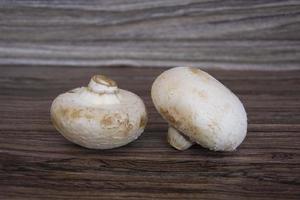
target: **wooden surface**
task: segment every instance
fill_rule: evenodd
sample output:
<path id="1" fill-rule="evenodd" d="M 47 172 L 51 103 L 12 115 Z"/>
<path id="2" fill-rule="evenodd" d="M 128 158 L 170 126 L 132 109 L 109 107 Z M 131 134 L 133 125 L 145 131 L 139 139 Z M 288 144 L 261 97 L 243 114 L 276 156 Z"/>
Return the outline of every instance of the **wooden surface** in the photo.
<path id="1" fill-rule="evenodd" d="M 0 0 L 0 64 L 9 65 L 37 65 L 90 66 L 117 65 L 122 64 L 134 66 L 176 66 L 180 65 L 201 66 L 208 68 L 252 69 L 300 69 L 300 0 L 294 0 L 199 0 L 104 0 L 100 1 L 72 0 L 51 1 L 39 0 Z"/>
<path id="2" fill-rule="evenodd" d="M 2 67 L 1 68 L 0 78 L 0 199 L 140 199 L 237 199 L 241 200 L 252 199 L 260 200 L 289 199 L 300 200 L 300 70 L 275 72 L 269 71 L 236 71 L 208 70 L 213 75 L 219 79 L 239 96 L 244 104 L 248 113 L 249 125 L 247 138 L 237 151 L 225 153 L 208 151 L 197 145 L 188 150 L 180 152 L 170 147 L 165 140 L 167 125 L 155 110 L 150 98 L 150 87 L 155 77 L 164 70 L 160 68 L 122 68 L 30 67 Z M 147 107 L 149 115 L 149 122 L 143 135 L 133 143 L 118 149 L 101 151 L 86 149 L 72 144 L 63 138 L 52 126 L 49 117 L 49 110 L 51 102 L 58 94 L 78 86 L 87 85 L 90 76 L 97 73 L 108 75 L 119 83 L 120 87 L 134 92 L 142 97 Z"/>

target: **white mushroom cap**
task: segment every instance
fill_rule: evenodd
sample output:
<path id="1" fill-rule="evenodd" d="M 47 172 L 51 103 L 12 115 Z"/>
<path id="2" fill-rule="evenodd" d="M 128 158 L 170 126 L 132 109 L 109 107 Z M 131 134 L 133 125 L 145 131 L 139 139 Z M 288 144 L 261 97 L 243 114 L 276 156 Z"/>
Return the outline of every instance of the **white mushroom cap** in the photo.
<path id="1" fill-rule="evenodd" d="M 53 123 L 56 128 L 64 137 L 72 142 L 87 148 L 96 149 L 109 149 L 119 147 L 125 145 L 138 138 L 144 130 L 147 122 L 147 115 L 145 106 L 142 100 L 135 94 L 125 90 L 119 89 L 114 81 L 102 75 L 97 75 L 92 77 L 88 87 L 81 87 L 60 95 L 53 101 L 51 108 L 51 118 Z"/>
<path id="2" fill-rule="evenodd" d="M 243 105 L 236 95 L 234 95 L 231 91 L 218 81 L 207 73 L 196 68 L 182 67 L 177 67 L 166 71 L 157 77 L 152 86 L 151 94 L 154 105 L 163 118 L 169 123 L 168 140 L 171 145 L 175 148 L 181 150 L 189 148 L 193 143 L 197 143 L 202 146 L 211 150 L 220 151 L 232 151 L 238 147 L 245 138 L 247 130 L 247 116 Z"/>

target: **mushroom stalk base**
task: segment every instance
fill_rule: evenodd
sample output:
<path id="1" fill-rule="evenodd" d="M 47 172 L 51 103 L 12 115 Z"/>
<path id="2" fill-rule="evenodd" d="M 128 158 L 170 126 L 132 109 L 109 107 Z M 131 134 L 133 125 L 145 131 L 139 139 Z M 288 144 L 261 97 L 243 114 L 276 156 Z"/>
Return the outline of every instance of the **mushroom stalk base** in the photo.
<path id="1" fill-rule="evenodd" d="M 176 129 L 170 126 L 168 130 L 167 140 L 169 144 L 175 148 L 175 149 L 180 150 L 185 150 L 192 146 L 193 144 L 194 143 L 190 141 L 184 136 Z"/>

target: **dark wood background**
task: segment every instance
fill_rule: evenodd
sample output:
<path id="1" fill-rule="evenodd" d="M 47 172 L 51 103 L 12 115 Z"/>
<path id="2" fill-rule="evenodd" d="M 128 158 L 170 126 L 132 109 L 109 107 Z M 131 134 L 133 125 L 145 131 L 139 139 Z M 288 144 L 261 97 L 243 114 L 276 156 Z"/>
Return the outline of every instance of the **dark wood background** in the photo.
<path id="1" fill-rule="evenodd" d="M 247 138 L 237 151 L 224 153 L 210 151 L 197 146 L 182 152 L 177 151 L 168 145 L 166 141 L 167 124 L 155 110 L 150 98 L 150 87 L 155 77 L 166 69 L 158 68 L 136 68 L 116 67 L 112 68 L 44 67 L 1 67 L 0 78 L 0 199 L 191 199 L 253 199 L 260 200 L 289 199 L 300 200 L 300 71 L 262 71 L 208 70 L 211 74 L 220 80 L 237 94 L 245 105 L 248 114 L 249 124 Z M 97 73 L 108 75 L 119 83 L 120 87 L 134 92 L 142 97 L 148 109 L 149 122 L 143 135 L 136 141 L 118 149 L 101 151 L 86 149 L 72 144 L 63 138 L 51 124 L 49 111 L 52 100 L 59 94 L 77 86 L 86 85 L 90 77 Z"/>
<path id="2" fill-rule="evenodd" d="M 300 1 L 296 0 L 157 0 L 107 0 L 103 1 L 65 0 L 59 1 L 37 0 L 0 0 L 0 199 L 152 199 L 234 199 L 247 200 L 300 199 L 300 12 Z M 181 65 L 197 66 L 205 69 L 235 92 L 242 100 L 248 113 L 249 125 L 247 138 L 237 151 L 224 153 L 208 151 L 197 145 L 181 153 L 168 145 L 165 138 L 167 125 L 155 110 L 150 98 L 150 87 L 155 77 L 167 68 L 160 67 Z M 51 124 L 49 111 L 52 100 L 59 94 L 75 87 L 86 85 L 92 74 L 105 74 L 118 82 L 121 88 L 130 90 L 141 96 L 148 108 L 149 122 L 143 135 L 136 141 L 124 147 L 105 151 L 89 150 L 72 144 L 64 139 Z"/>
<path id="3" fill-rule="evenodd" d="M 175 66 L 182 65 L 199 66 L 207 68 L 254 69 L 299 69 L 300 55 L 300 0 L 154 0 L 65 0 L 57 1 L 35 0 L 0 0 L 0 64 L 19 65 L 41 65 L 104 66 L 118 65 L 143 66 Z"/>

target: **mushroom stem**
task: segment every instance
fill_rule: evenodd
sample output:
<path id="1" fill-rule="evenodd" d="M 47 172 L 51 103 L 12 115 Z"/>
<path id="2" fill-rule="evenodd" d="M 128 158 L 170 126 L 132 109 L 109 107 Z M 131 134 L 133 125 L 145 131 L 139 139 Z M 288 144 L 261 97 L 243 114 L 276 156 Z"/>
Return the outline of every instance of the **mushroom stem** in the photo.
<path id="1" fill-rule="evenodd" d="M 175 149 L 180 150 L 185 150 L 192 146 L 193 144 L 193 143 L 180 133 L 178 130 L 171 126 L 169 126 L 168 132 L 167 139 L 170 145 L 174 147 Z"/>
<path id="2" fill-rule="evenodd" d="M 92 77 L 89 83 L 88 88 L 94 92 L 100 94 L 112 94 L 117 92 L 118 90 L 118 88 L 116 82 L 105 76 L 101 75 L 96 75 Z"/>

